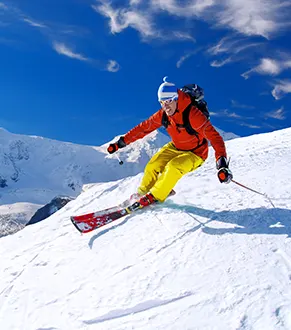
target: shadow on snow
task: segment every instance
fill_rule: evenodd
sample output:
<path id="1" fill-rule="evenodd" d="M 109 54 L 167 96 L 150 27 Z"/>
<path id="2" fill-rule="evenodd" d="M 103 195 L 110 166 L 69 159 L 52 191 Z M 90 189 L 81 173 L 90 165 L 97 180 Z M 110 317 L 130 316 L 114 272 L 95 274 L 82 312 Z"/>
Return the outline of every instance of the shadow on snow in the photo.
<path id="1" fill-rule="evenodd" d="M 268 209 L 264 207 L 238 210 L 215 211 L 197 207 L 192 205 L 183 205 L 174 203 L 174 202 L 170 200 L 165 202 L 165 204 L 158 205 L 158 208 L 165 207 L 184 212 L 193 218 L 199 224 L 186 233 L 198 230 L 200 228 L 204 233 L 212 235 L 221 235 L 229 233 L 236 234 L 254 234 L 287 235 L 291 237 L 291 210 L 287 209 L 277 208 Z M 124 219 L 122 222 L 99 231 L 96 235 L 92 236 L 88 244 L 91 250 L 95 240 L 110 231 L 125 224 L 135 214 L 132 214 Z M 218 221 L 216 222 L 236 224 L 239 227 L 233 228 L 214 228 L 206 226 L 213 221 Z M 196 218 L 198 216 L 207 219 L 206 221 Z"/>
<path id="2" fill-rule="evenodd" d="M 94 242 L 97 239 L 101 236 L 112 230 L 113 230 L 118 227 L 123 225 L 133 216 L 131 215 L 132 216 L 127 216 L 123 221 L 113 226 L 111 226 L 107 228 L 105 226 L 105 229 L 101 230 L 95 235 L 91 237 L 88 243 L 88 247 L 89 245 L 90 249 L 92 249 Z"/>
<path id="3" fill-rule="evenodd" d="M 237 210 L 215 211 L 188 205 L 183 205 L 177 204 L 171 201 L 167 201 L 167 207 L 171 209 L 183 211 L 187 213 L 200 223 L 203 232 L 214 235 L 222 235 L 227 233 L 240 234 L 274 234 L 291 236 L 291 210 L 287 209 L 277 208 L 268 209 L 263 207 L 250 209 L 252 208 Z M 213 221 L 223 222 L 226 223 L 231 223 L 240 226 L 236 228 L 213 228 L 206 226 L 208 224 Z M 197 219 L 195 216 L 206 218 L 206 222 Z"/>

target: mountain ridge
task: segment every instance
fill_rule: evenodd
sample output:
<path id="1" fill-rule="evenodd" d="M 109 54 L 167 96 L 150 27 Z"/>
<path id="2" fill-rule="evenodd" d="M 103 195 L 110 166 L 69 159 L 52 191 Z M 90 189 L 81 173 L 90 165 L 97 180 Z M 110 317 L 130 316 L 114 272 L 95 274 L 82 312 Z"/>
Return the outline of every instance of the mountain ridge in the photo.
<path id="1" fill-rule="evenodd" d="M 139 140 L 118 152 L 119 157 L 123 160 L 124 166 L 119 165 L 115 155 L 108 155 L 106 148 L 111 141 L 101 146 L 94 146 L 82 145 L 34 136 L 22 135 L 10 133 L 4 129 L 0 129 L 0 205 L 3 204 L 21 202 L 29 202 L 33 201 L 42 204 L 50 200 L 57 195 L 62 195 L 66 194 L 76 196 L 80 193 L 83 185 L 93 182 L 103 182 L 121 179 L 127 176 L 136 174 L 143 171 L 145 165 L 157 150 L 170 140 L 168 136 L 158 131 L 153 132 L 141 140 Z M 28 189 L 32 189 L 35 198 L 30 198 L 29 193 L 25 201 L 23 199 L 23 191 L 28 192 Z M 36 197 L 35 191 L 47 190 L 48 196 L 44 194 L 39 194 L 39 198 Z M 12 192 L 10 200 L 8 194 Z"/>

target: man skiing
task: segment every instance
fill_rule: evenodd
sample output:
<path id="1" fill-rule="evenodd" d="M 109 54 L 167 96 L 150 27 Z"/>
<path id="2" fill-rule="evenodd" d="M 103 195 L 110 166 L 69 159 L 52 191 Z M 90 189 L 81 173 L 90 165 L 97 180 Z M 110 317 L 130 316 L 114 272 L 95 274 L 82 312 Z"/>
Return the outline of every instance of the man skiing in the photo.
<path id="1" fill-rule="evenodd" d="M 144 171 L 144 175 L 138 190 L 138 194 L 141 198 L 140 202 L 145 206 L 158 201 L 163 202 L 171 192 L 178 181 L 186 174 L 195 170 L 202 165 L 208 156 L 208 140 L 215 150 L 216 165 L 220 182 L 229 183 L 233 177 L 231 172 L 228 167 L 227 155 L 224 142 L 222 138 L 212 125 L 206 115 L 201 111 L 188 94 L 178 89 L 174 84 L 167 81 L 165 76 L 163 83 L 159 86 L 158 93 L 158 99 L 162 107 L 149 118 L 135 127 L 123 136 L 116 142 L 109 145 L 107 151 L 111 154 L 137 140 L 142 138 L 148 134 L 164 125 L 172 141 L 163 146 L 151 159 L 146 166 Z M 204 100 L 204 107 L 206 103 Z"/>

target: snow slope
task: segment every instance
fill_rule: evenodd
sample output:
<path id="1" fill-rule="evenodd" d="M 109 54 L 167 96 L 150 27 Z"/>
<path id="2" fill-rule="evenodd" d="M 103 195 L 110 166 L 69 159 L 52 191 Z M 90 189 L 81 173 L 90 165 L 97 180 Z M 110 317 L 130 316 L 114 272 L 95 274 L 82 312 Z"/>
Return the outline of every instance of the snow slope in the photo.
<path id="1" fill-rule="evenodd" d="M 0 324 L 2 330 L 79 329 L 106 330 L 123 329 L 196 330 L 205 329 L 218 330 L 233 329 L 256 330 L 291 329 L 291 175 L 290 168 L 291 128 L 280 131 L 238 139 L 227 142 L 228 153 L 231 157 L 231 167 L 236 180 L 269 195 L 275 205 L 274 209 L 267 199 L 233 184 L 221 185 L 216 178 L 215 161 L 212 153 L 203 167 L 183 178 L 176 186 L 177 194 L 164 203 L 129 216 L 97 231 L 81 236 L 69 221 L 69 216 L 112 206 L 135 191 L 141 178 L 141 174 L 116 181 L 91 185 L 75 200 L 46 220 L 0 240 L 1 263 L 0 302 Z"/>

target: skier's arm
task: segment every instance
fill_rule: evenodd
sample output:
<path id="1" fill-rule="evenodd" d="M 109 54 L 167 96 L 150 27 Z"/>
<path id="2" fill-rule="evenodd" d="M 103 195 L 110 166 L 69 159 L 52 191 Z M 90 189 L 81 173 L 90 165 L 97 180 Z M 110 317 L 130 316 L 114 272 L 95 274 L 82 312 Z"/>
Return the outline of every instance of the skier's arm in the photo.
<path id="1" fill-rule="evenodd" d="M 223 140 L 221 136 L 216 130 L 211 123 L 202 112 L 198 109 L 194 107 L 193 107 L 190 112 L 189 116 L 189 120 L 192 127 L 200 134 L 205 138 L 209 140 L 215 151 L 215 157 L 217 161 L 220 157 L 227 157 L 225 145 Z"/>
<path id="2" fill-rule="evenodd" d="M 220 182 L 223 183 L 230 183 L 233 177 L 232 172 L 228 169 L 229 162 L 227 158 L 226 150 L 224 142 L 220 134 L 216 130 L 208 119 L 203 115 L 199 109 L 194 108 L 190 112 L 189 120 L 192 127 L 200 134 L 205 138 L 209 140 L 215 151 L 216 167 L 218 171 L 217 175 Z"/>
<path id="3" fill-rule="evenodd" d="M 160 110 L 154 114 L 146 120 L 136 126 L 127 133 L 124 136 L 124 141 L 126 145 L 127 145 L 137 140 L 142 138 L 157 129 L 162 126 L 162 116 L 163 110 Z"/>
<path id="4" fill-rule="evenodd" d="M 225 145 L 223 140 L 221 136 L 215 129 L 209 120 L 208 121 L 203 128 L 203 129 L 202 133 L 204 137 L 210 141 L 215 151 L 216 163 L 216 167 L 218 171 L 217 174 L 218 178 L 221 183 L 230 183 L 233 178 L 232 172 L 230 170 L 228 166 L 229 164 L 229 160 L 227 160 L 227 157 Z"/>
<path id="5" fill-rule="evenodd" d="M 107 151 L 111 154 L 117 151 L 118 149 L 123 148 L 127 145 L 137 140 L 142 138 L 153 131 L 162 126 L 162 118 L 163 110 L 160 109 L 159 111 L 152 115 L 152 116 L 135 127 L 123 136 L 119 138 L 117 142 L 110 144 L 108 148 L 107 147 Z"/>
<path id="6" fill-rule="evenodd" d="M 215 151 L 215 157 L 217 161 L 220 157 L 225 157 L 226 159 L 227 155 L 225 145 L 225 144 L 221 136 L 216 130 L 210 122 L 209 119 L 208 121 L 203 128 L 201 134 L 208 140 L 209 140 Z"/>

